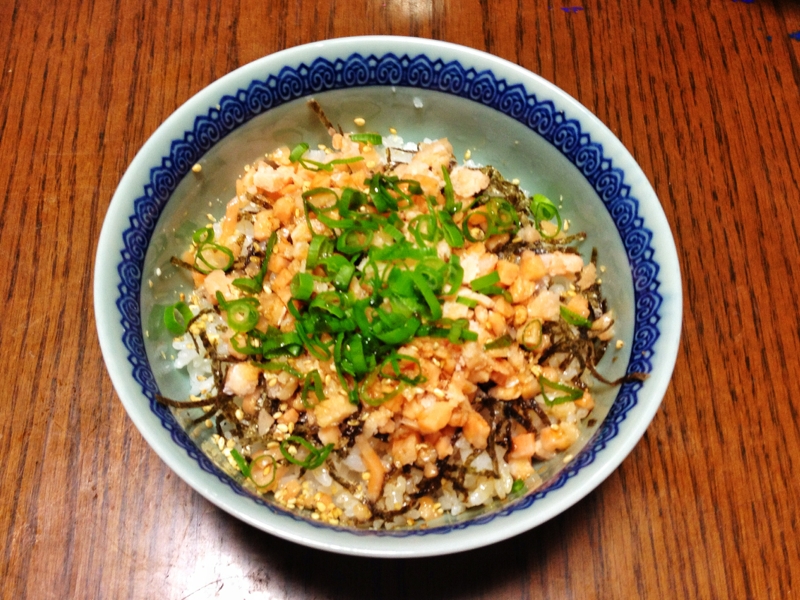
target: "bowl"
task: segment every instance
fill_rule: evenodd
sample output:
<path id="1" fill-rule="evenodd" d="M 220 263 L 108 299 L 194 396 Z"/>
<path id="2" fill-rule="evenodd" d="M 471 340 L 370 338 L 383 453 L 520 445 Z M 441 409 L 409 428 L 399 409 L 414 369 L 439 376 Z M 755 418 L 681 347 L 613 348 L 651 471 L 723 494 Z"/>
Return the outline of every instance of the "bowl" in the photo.
<path id="1" fill-rule="evenodd" d="M 287 49 L 245 65 L 208 86 L 175 111 L 146 142 L 123 176 L 104 221 L 97 252 L 94 289 L 97 327 L 103 355 L 115 388 L 129 416 L 148 443 L 173 471 L 212 503 L 256 528 L 307 546 L 347 554 L 386 557 L 408 557 L 452 553 L 490 544 L 533 528 L 565 510 L 596 488 L 622 461 L 641 438 L 659 406 L 669 382 L 677 354 L 682 310 L 681 283 L 675 246 L 665 215 L 645 175 L 621 142 L 587 109 L 554 85 L 515 64 L 469 48 L 424 39 L 372 36 L 330 40 Z M 518 178 L 524 189 L 559 199 L 574 228 L 588 232 L 588 245 L 599 248 L 605 295 L 617 313 L 622 349 L 607 353 L 599 367 L 611 378 L 638 371 L 650 375 L 646 380 L 599 391 L 591 425 L 574 446 L 571 461 L 555 460 L 545 465 L 544 485 L 522 497 L 427 528 L 390 531 L 359 530 L 320 524 L 285 511 L 242 488 L 225 462 L 204 450 L 205 440 L 190 437 L 169 410 L 156 401 L 156 394 L 187 397 L 186 377 L 170 366 L 168 335 L 154 335 L 164 309 L 185 282 L 169 264 L 169 257 L 180 253 L 207 213 L 221 214 L 244 165 L 280 144 L 327 142 L 327 134 L 305 103 L 314 96 L 333 123 L 351 124 L 356 116 L 365 118 L 370 130 L 385 133 L 393 126 L 407 141 L 448 136 L 458 157 L 469 151 L 474 162 L 495 165 L 507 178 Z"/>

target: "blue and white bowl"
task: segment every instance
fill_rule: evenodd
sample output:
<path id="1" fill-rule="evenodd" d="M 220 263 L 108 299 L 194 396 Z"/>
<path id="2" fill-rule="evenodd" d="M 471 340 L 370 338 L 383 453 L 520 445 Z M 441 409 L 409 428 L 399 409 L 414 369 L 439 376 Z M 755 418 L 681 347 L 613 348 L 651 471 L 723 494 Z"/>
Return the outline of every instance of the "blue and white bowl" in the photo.
<path id="1" fill-rule="evenodd" d="M 192 487 L 223 510 L 266 532 L 312 547 L 356 555 L 403 557 L 452 553 L 490 544 L 530 529 L 564 511 L 598 486 L 621 462 L 641 438 L 659 406 L 670 379 L 678 350 L 682 308 L 680 273 L 675 246 L 663 210 L 645 175 L 620 141 L 588 110 L 557 87 L 515 64 L 475 50 L 431 40 L 377 36 L 330 40 L 289 49 L 247 64 L 205 88 L 173 113 L 145 144 L 124 175 L 113 198 L 102 229 L 95 266 L 95 304 L 99 339 L 112 382 L 133 422 L 157 454 Z M 611 378 L 630 372 L 648 372 L 648 380 L 598 391 L 592 425 L 576 445 L 573 461 L 548 463 L 544 486 L 519 499 L 455 518 L 450 523 L 425 530 L 381 532 L 332 527 L 305 520 L 245 491 L 235 480 L 227 463 L 205 454 L 154 396 L 158 392 L 177 398 L 188 396 L 186 376 L 176 372 L 170 360 L 170 336 L 151 335 L 165 304 L 172 303 L 182 281 L 169 266 L 169 256 L 180 254 L 207 213 L 221 214 L 244 165 L 280 144 L 327 142 L 327 134 L 305 103 L 315 96 L 332 121 L 351 131 L 354 117 L 365 117 L 368 130 L 386 134 L 391 126 L 408 141 L 448 136 L 458 156 L 469 150 L 474 162 L 494 165 L 508 178 L 519 178 L 524 189 L 560 200 L 574 230 L 587 231 L 586 254 L 597 246 L 604 271 L 604 292 L 617 313 L 617 334 L 625 343 L 621 350 L 608 352 L 598 368 Z M 200 175 L 191 171 L 196 162 L 203 166 Z"/>

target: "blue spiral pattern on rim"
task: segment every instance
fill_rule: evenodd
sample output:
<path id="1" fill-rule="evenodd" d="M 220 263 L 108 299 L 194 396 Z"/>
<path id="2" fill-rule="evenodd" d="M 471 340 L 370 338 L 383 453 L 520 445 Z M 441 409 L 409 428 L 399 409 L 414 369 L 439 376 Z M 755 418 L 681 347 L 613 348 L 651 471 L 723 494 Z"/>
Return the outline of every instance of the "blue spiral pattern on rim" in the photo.
<path id="1" fill-rule="evenodd" d="M 389 53 L 379 57 L 354 54 L 345 59 L 316 58 L 310 65 L 301 64 L 298 68 L 285 67 L 261 81 L 253 81 L 246 89 L 220 99 L 219 106 L 195 118 L 193 129 L 171 144 L 170 155 L 162 159 L 161 165 L 152 168 L 143 195 L 134 201 L 134 213 L 129 218 L 130 227 L 122 233 L 123 248 L 117 270 L 121 280 L 116 304 L 134 380 L 140 384 L 150 406 L 172 438 L 205 471 L 214 475 L 238 494 L 249 497 L 272 512 L 320 527 L 332 528 L 299 517 L 250 494 L 214 464 L 187 435 L 167 408 L 155 400 L 158 388 L 145 353 L 140 312 L 140 293 L 145 253 L 159 216 L 173 191 L 195 162 L 215 143 L 252 118 L 276 106 L 318 92 L 357 86 L 380 85 L 399 85 L 439 91 L 475 101 L 511 117 L 545 138 L 578 168 L 603 201 L 620 234 L 629 259 L 633 279 L 636 310 L 632 356 L 627 372 L 652 372 L 653 347 L 659 337 L 659 310 L 664 300 L 659 293 L 659 266 L 653 259 L 652 235 L 639 215 L 639 201 L 629 196 L 630 188 L 624 183 L 624 173 L 603 156 L 603 147 L 590 139 L 577 120 L 567 118 L 552 101 L 529 94 L 521 84 L 510 85 L 489 70 L 478 72 L 455 61 L 432 60 L 425 55 L 399 56 Z M 399 537 L 439 534 L 480 524 L 525 508 L 565 484 L 596 457 L 616 435 L 628 412 L 636 405 L 641 383 L 624 384 L 602 425 L 581 453 L 550 484 L 503 508 L 462 523 L 424 530 L 375 532 L 338 528 L 355 535 L 386 535 Z"/>

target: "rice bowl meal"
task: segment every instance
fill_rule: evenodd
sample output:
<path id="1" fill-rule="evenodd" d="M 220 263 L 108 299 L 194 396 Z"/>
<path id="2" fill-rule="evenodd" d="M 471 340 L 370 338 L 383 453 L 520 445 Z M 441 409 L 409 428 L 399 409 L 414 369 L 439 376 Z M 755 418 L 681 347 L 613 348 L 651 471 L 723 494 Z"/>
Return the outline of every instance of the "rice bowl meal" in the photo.
<path id="1" fill-rule="evenodd" d="M 194 231 L 191 246 L 171 261 L 194 286 L 163 311 L 164 325 L 173 336 L 174 367 L 188 371 L 191 393 L 187 399 L 158 396 L 190 434 L 203 428 L 214 431 L 203 443 L 223 455 L 246 489 L 306 518 L 336 526 L 369 529 L 426 528 L 469 510 L 524 495 L 542 484 L 540 464 L 557 457 L 569 463 L 573 446 L 592 419 L 594 384 L 615 384 L 637 378 L 636 373 L 608 382 L 595 366 L 606 350 L 619 351 L 613 307 L 607 306 L 601 291 L 603 267 L 585 234 L 572 232 L 557 200 L 526 191 L 492 167 L 457 160 L 447 138 L 407 142 L 395 133 L 345 133 L 328 122 L 317 107 L 330 136 L 330 143 L 313 149 L 307 144 L 271 148 L 244 168 L 223 216 Z"/>
<path id="2" fill-rule="evenodd" d="M 682 304 L 680 272 L 669 224 L 645 173 L 611 131 L 567 93 L 520 66 L 472 49 L 421 38 L 369 36 L 328 40 L 284 50 L 242 66 L 199 91 L 160 125 L 125 170 L 104 220 L 94 270 L 94 302 L 98 336 L 113 387 L 136 428 L 172 471 L 205 499 L 246 524 L 295 543 L 342 554 L 393 558 L 441 555 L 485 546 L 529 530 L 566 511 L 613 473 L 641 439 L 665 395 L 678 350 Z M 323 124 L 307 103 L 315 97 L 336 125 Z"/>

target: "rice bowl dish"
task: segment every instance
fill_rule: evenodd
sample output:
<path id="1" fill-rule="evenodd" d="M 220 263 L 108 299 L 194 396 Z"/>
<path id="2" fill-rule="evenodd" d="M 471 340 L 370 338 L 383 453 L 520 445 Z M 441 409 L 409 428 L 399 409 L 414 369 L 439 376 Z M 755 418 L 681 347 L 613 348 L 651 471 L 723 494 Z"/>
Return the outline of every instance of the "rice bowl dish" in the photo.
<path id="1" fill-rule="evenodd" d="M 662 399 L 674 364 L 681 321 L 680 277 L 669 227 L 647 179 L 621 144 L 594 116 L 555 86 L 516 66 L 489 55 L 440 42 L 407 38 L 350 38 L 298 47 L 256 61 L 212 84 L 189 101 L 159 128 L 130 165 L 114 197 L 101 234 L 95 271 L 95 308 L 101 348 L 114 385 L 133 422 L 153 448 L 199 494 L 249 524 L 295 542 L 336 552 L 371 556 L 424 556 L 474 549 L 532 528 L 568 508 L 607 478 L 639 440 Z M 569 224 L 565 238 L 585 232 L 587 241 L 565 243 L 580 251 L 581 267 L 551 290 L 559 297 L 559 314 L 570 299 L 560 294 L 593 264 L 602 283 L 602 299 L 613 310 L 613 330 L 602 360 L 597 353 L 596 371 L 611 382 L 635 373 L 649 373 L 648 381 L 607 385 L 593 375 L 577 379 L 580 364 L 556 372 L 535 372 L 529 357 L 525 366 L 537 385 L 529 423 L 467 446 L 454 397 L 447 397 L 453 376 L 434 351 L 476 348 L 474 360 L 517 361 L 519 356 L 538 356 L 521 348 L 513 316 L 504 317 L 506 333 L 500 336 L 500 319 L 479 323 L 489 312 L 505 312 L 506 294 L 484 294 L 496 304 L 481 305 L 471 284 L 485 275 L 476 273 L 453 298 L 446 283 L 429 303 L 419 286 L 413 287 L 421 309 L 411 338 L 392 348 L 412 360 L 373 355 L 382 376 L 352 348 L 341 354 L 338 366 L 353 367 L 360 375 L 354 379 L 345 368 L 347 404 L 357 410 L 339 422 L 340 440 L 318 437 L 318 400 L 328 392 L 325 374 L 338 381 L 338 368 L 326 370 L 325 360 L 303 366 L 302 372 L 292 364 L 306 356 L 241 356 L 216 373 L 214 367 L 193 371 L 212 345 L 197 348 L 191 331 L 174 336 L 166 330 L 167 307 L 179 326 L 199 316 L 189 327 L 230 328 L 227 312 L 192 271 L 198 245 L 206 245 L 201 256 L 216 266 L 227 204 L 240 191 L 233 187 L 281 147 L 290 155 L 304 142 L 309 146 L 299 157 L 312 165 L 339 150 L 306 105 L 307 97 L 317 97 L 334 123 L 356 133 L 381 132 L 382 144 L 369 144 L 385 153 L 395 127 L 405 140 L 433 144 L 446 138 L 453 148 L 448 174 L 457 169 L 479 170 L 551 201 Z M 284 384 L 292 373 L 271 365 L 259 372 L 256 389 L 266 397 L 255 407 L 245 404 L 247 393 L 236 395 L 227 372 L 232 365 L 283 362 L 302 376 L 287 401 L 268 397 L 271 379 Z M 454 401 L 450 418 L 441 430 L 416 429 L 414 460 L 399 467 L 389 461 L 398 429 L 419 427 L 421 410 Z M 230 270 L 222 269 L 226 279 L 257 279 L 270 238 L 255 240 L 255 215 L 266 207 L 244 210 L 248 224 L 237 225 L 245 247 L 250 236 L 255 243 Z M 578 424 L 579 438 L 565 450 L 556 447 L 550 459 L 541 443 L 544 421 L 533 418 L 543 400 L 546 419 L 573 403 L 574 415 L 553 415 L 552 424 Z M 469 405 L 479 402 L 505 407 L 516 402 L 495 398 L 508 381 L 466 382 Z M 346 186 L 363 193 L 366 176 L 334 190 L 337 200 L 319 196 L 306 199 L 324 213 L 309 218 L 339 218 L 327 203 L 338 203 Z M 584 336 L 591 330 L 569 313 L 542 322 Z M 301 491 L 287 494 L 282 505 L 277 482 L 270 481 L 272 458 L 258 458 L 270 449 L 278 471 L 275 480 L 297 481 Z M 272 257 L 297 259 L 284 253 L 298 245 L 280 231 L 298 222 L 280 223 Z M 470 261 L 460 260 L 468 246 L 488 243 L 477 231 L 461 248 L 447 244 L 469 279 Z M 382 306 L 368 308 L 366 320 L 377 335 L 398 329 L 399 322 L 377 324 Z M 348 515 L 331 480 L 372 514 Z M 518 437 L 517 459 L 529 460 L 534 472 L 510 474 L 514 437 Z M 358 447 L 361 435 L 381 459 L 371 473 Z M 552 400 L 588 389 L 594 408 L 574 406 L 583 396 L 546 406 Z M 467 485 L 451 494 L 427 488 L 432 482 L 453 479 Z M 524 248 L 503 255 L 498 247 L 485 253 L 520 267 Z M 300 323 L 316 295 L 353 289 L 313 290 L 311 297 L 296 302 Z M 306 271 L 312 278 L 336 279 L 336 264 Z M 312 477 L 320 497 L 314 504 L 302 497 L 303 484 Z M 379 496 L 370 497 L 369 480 L 383 470 L 384 482 Z M 426 387 L 435 358 L 444 387 Z M 306 337 L 327 343 L 339 336 L 317 329 Z M 533 243 L 521 217 L 515 243 Z M 351 392 L 365 392 L 378 405 L 351 402 Z M 393 402 L 414 405 L 420 414 L 400 415 Z M 256 295 L 236 287 L 224 304 Z M 469 473 L 457 474 L 445 463 L 461 460 Z M 381 403 L 392 382 L 405 389 Z M 475 410 L 494 432 L 491 411 Z M 245 322 L 249 311 L 235 305 L 231 311 Z M 366 239 L 355 232 L 346 246 L 357 246 Z M 219 394 L 228 394 L 232 403 L 207 401 Z M 329 315 L 332 302 L 318 302 L 311 312 L 324 308 Z M 316 511 L 333 503 L 343 514 Z M 357 272 L 371 271 L 361 260 L 352 262 Z M 537 324 L 527 330 L 528 342 L 536 341 Z M 538 255 L 576 252 L 554 247 Z M 347 431 L 347 421 L 360 422 L 361 431 Z M 413 227 L 426 236 L 434 232 L 425 224 Z M 260 446 L 251 434 L 273 436 Z M 404 238 L 411 222 L 400 215 Z M 354 116 L 366 118 L 366 126 L 352 125 Z M 474 376 L 465 356 L 461 371 Z M 291 338 L 278 319 L 271 325 Z M 268 269 L 267 286 L 279 273 Z M 591 301 L 589 318 L 600 316 Z M 402 395 L 423 390 L 413 401 Z M 307 281 L 294 286 L 304 296 Z M 470 222 L 481 230 L 480 215 Z M 278 439 L 277 431 L 297 439 Z M 543 219 L 558 228 L 558 218 Z M 392 412 L 385 424 L 377 417 Z"/>

